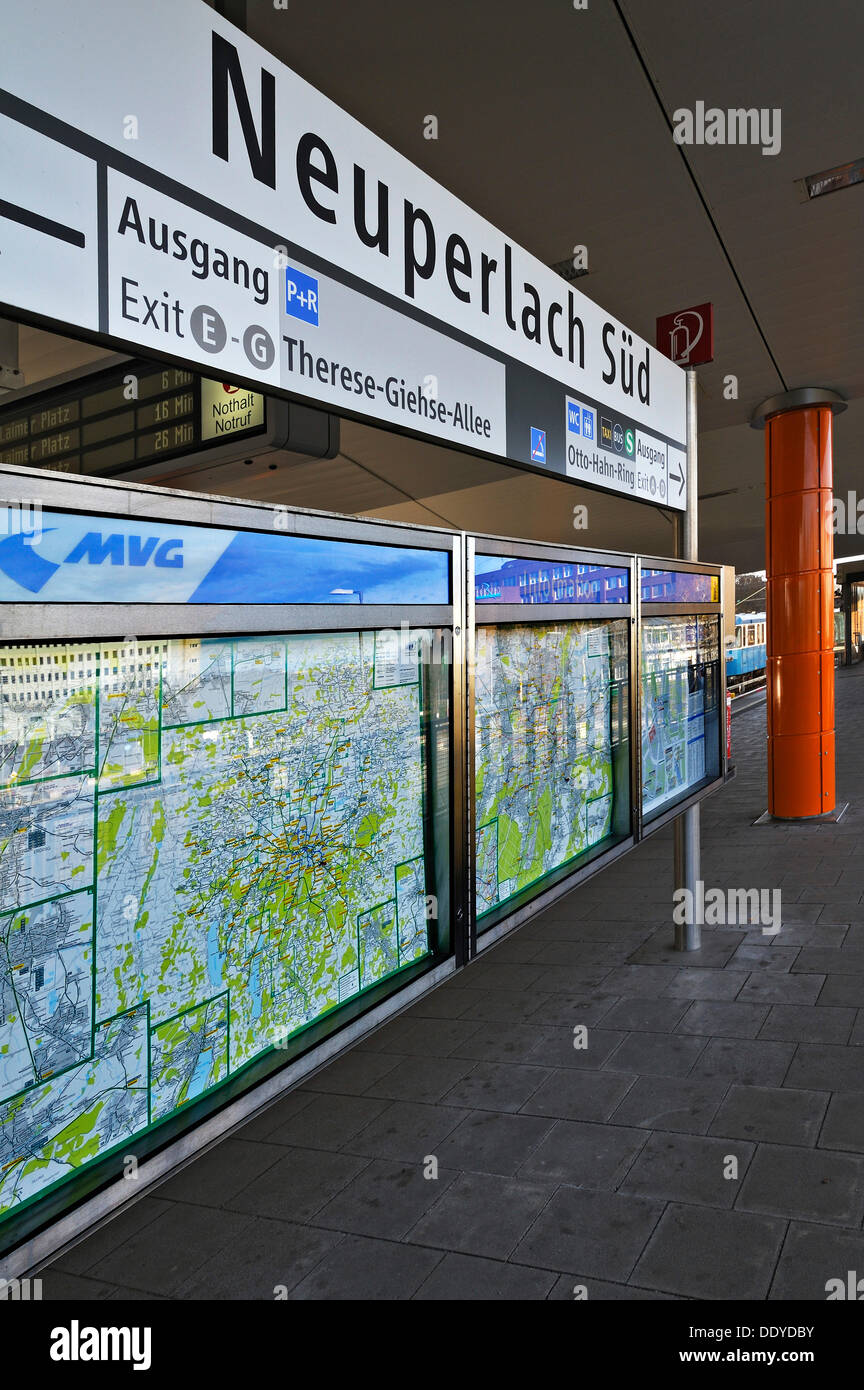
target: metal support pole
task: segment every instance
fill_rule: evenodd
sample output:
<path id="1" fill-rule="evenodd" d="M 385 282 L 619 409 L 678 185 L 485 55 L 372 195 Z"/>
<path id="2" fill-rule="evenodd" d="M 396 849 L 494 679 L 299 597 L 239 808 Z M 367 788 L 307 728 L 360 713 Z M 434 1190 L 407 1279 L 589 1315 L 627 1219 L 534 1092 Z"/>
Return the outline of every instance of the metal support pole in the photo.
<path id="1" fill-rule="evenodd" d="M 676 557 L 691 561 L 698 560 L 698 472 L 697 449 L 697 376 L 695 367 L 686 368 L 687 414 L 687 484 L 686 509 L 682 519 L 676 517 L 675 538 Z M 695 888 L 700 877 L 701 841 L 700 806 L 697 802 L 674 820 L 674 887 L 689 889 L 689 901 L 693 906 L 701 900 Z M 674 949 L 688 951 L 701 949 L 701 924 L 697 922 L 675 924 Z"/>

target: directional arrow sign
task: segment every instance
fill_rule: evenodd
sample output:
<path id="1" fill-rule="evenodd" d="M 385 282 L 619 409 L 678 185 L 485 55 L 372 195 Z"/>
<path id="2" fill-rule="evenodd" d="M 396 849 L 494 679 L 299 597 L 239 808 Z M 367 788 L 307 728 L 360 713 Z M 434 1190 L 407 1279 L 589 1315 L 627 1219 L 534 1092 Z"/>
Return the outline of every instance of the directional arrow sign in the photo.
<path id="1" fill-rule="evenodd" d="M 667 461 L 669 488 L 669 504 L 674 508 L 682 509 L 686 507 L 687 459 L 686 453 L 675 448 L 670 445 L 667 452 Z"/>

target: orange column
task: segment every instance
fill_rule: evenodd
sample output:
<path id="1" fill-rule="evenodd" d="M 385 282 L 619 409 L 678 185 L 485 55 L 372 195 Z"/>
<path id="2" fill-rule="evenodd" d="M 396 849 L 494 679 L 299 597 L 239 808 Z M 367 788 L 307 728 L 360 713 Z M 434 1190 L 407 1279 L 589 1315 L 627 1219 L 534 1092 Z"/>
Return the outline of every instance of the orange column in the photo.
<path id="1" fill-rule="evenodd" d="M 835 803 L 832 474 L 832 407 L 826 403 L 767 416 L 766 427 L 767 710 L 768 730 L 768 810 L 781 819 L 810 817 L 834 811 Z"/>

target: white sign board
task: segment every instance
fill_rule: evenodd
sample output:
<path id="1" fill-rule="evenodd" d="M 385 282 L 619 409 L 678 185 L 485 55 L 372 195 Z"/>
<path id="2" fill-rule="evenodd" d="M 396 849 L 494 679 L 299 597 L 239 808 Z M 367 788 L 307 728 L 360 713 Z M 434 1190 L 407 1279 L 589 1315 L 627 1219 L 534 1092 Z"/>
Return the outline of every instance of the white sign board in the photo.
<path id="1" fill-rule="evenodd" d="M 684 458 L 685 378 L 677 367 L 198 0 L 42 0 L 38 8 L 0 0 L 0 307 L 203 370 L 208 376 L 275 390 L 436 440 L 681 509 L 687 490 L 670 483 L 671 456 Z M 645 438 L 650 453 L 619 470 L 580 463 L 567 424 L 571 402 Z"/>

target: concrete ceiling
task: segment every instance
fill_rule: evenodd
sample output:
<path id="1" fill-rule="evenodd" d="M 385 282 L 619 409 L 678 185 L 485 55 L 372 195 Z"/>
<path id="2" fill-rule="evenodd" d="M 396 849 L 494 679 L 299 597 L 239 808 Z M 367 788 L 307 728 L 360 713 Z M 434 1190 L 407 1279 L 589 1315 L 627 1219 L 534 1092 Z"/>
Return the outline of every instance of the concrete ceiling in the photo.
<path id="1" fill-rule="evenodd" d="M 764 565 L 764 442 L 748 423 L 753 409 L 769 395 L 801 385 L 832 387 L 851 403 L 835 423 L 835 491 L 859 490 L 860 461 L 864 455 L 864 291 L 858 258 L 864 232 L 864 185 L 804 202 L 799 179 L 864 155 L 860 77 L 864 16 L 858 0 L 723 0 L 590 0 L 583 11 L 566 0 L 439 0 L 434 7 L 412 8 L 392 0 L 323 0 L 276 10 L 271 0 L 246 0 L 246 27 L 255 39 L 537 256 L 551 265 L 587 245 L 589 272 L 578 288 L 652 342 L 656 315 L 710 299 L 716 305 L 715 363 L 700 369 L 700 555 L 750 570 Z M 176 477 L 179 486 L 315 507 L 547 539 L 668 554 L 673 543 L 668 513 L 351 422 L 342 422 L 342 454 L 333 461 L 316 461 L 283 454 Z M 752 146 L 675 146 L 671 133 L 672 112 L 702 100 L 709 106 L 780 108 L 781 152 L 768 157 Z M 47 335 L 22 330 L 22 364 L 30 382 L 62 357 Z M 861 536 L 837 536 L 837 555 L 860 553 Z M 588 530 L 573 530 L 573 507 L 587 504 Z M 438 117 L 438 140 L 424 139 L 424 117 Z M 729 376 L 737 378 L 737 399 L 723 389 Z"/>

